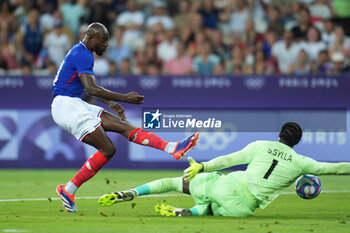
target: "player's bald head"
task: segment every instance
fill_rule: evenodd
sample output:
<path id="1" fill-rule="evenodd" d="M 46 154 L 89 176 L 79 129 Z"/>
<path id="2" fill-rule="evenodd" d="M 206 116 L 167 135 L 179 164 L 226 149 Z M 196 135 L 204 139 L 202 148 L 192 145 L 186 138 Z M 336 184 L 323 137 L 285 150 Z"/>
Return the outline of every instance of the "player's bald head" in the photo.
<path id="1" fill-rule="evenodd" d="M 87 29 L 86 35 L 88 38 L 92 38 L 97 36 L 102 37 L 108 35 L 108 31 L 106 27 L 102 24 L 97 22 L 93 22 L 95 23 L 90 24 Z"/>
<path id="2" fill-rule="evenodd" d="M 90 24 L 87 29 L 85 38 L 83 40 L 87 47 L 91 52 L 95 52 L 97 55 L 101 56 L 106 50 L 108 46 L 108 44 L 109 36 L 108 31 L 104 25 L 100 23 L 95 22 L 95 23 Z"/>
<path id="3" fill-rule="evenodd" d="M 286 122 L 282 127 L 279 136 L 279 140 L 284 143 L 292 147 L 297 144 L 298 144 L 302 136 L 302 130 L 298 123 L 292 122 Z"/>

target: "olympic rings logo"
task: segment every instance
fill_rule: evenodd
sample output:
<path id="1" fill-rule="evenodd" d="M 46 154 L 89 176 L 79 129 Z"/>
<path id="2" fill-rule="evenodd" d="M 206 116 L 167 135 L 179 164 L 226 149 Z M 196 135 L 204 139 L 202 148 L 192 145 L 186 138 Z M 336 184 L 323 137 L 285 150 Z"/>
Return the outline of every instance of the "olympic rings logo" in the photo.
<path id="1" fill-rule="evenodd" d="M 229 144 L 233 142 L 236 139 L 237 135 L 237 130 L 235 125 L 231 123 L 224 123 L 220 131 L 216 130 L 213 132 L 200 132 L 200 135 L 197 142 L 196 149 L 203 151 L 210 149 L 213 149 L 219 151 L 225 150 Z M 189 131 L 185 134 L 190 135 L 192 131 L 190 133 Z"/>
<path id="2" fill-rule="evenodd" d="M 265 85 L 265 78 L 262 76 L 254 76 L 252 77 L 247 77 L 243 80 L 244 84 L 248 89 L 253 90 L 257 90 L 263 88 Z"/>
<path id="3" fill-rule="evenodd" d="M 148 90 L 152 90 L 157 88 L 160 84 L 160 82 L 161 82 L 159 77 L 154 77 L 147 76 L 143 77 L 140 77 L 138 81 L 139 81 L 139 84 L 143 89 Z"/>

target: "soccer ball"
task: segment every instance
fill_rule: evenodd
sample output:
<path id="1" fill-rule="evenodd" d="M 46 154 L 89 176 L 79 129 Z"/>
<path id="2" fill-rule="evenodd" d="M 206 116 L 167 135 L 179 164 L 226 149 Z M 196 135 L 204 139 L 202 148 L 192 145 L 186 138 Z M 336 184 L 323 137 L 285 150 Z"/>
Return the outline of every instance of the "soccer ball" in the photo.
<path id="1" fill-rule="evenodd" d="M 318 196 L 321 191 L 321 183 L 320 179 L 316 176 L 308 174 L 307 174 L 299 177 L 296 181 L 296 192 L 299 197 L 306 199 L 312 199 Z"/>

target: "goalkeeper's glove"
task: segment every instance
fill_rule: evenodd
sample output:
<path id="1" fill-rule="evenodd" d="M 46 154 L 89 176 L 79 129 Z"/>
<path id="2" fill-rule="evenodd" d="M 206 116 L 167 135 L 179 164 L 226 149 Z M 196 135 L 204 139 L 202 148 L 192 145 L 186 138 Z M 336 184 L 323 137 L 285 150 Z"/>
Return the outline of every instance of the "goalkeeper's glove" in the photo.
<path id="1" fill-rule="evenodd" d="M 189 181 L 193 179 L 197 174 L 198 173 L 202 172 L 204 167 L 202 163 L 197 163 L 192 157 L 188 157 L 188 162 L 189 160 L 190 166 L 186 169 L 184 171 L 184 177 L 183 175 L 184 180 L 188 182 Z"/>

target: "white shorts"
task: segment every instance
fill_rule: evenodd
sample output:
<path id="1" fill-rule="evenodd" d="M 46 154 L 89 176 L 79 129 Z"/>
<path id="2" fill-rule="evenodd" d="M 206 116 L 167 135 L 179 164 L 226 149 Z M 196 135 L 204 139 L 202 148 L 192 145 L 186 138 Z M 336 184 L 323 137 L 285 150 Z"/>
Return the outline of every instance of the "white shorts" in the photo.
<path id="1" fill-rule="evenodd" d="M 57 124 L 77 138 L 77 140 L 82 141 L 86 135 L 90 134 L 98 128 L 101 124 L 101 114 L 103 113 L 104 109 L 98 106 L 90 104 L 77 97 L 61 96 L 60 95 L 55 97 L 52 103 L 51 108 L 52 117 Z"/>

